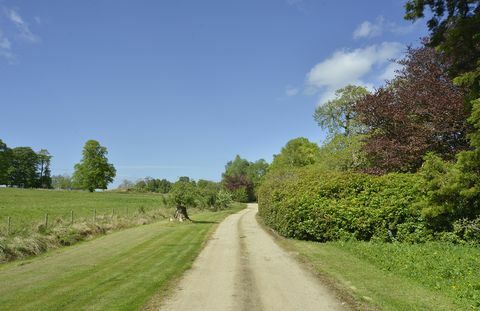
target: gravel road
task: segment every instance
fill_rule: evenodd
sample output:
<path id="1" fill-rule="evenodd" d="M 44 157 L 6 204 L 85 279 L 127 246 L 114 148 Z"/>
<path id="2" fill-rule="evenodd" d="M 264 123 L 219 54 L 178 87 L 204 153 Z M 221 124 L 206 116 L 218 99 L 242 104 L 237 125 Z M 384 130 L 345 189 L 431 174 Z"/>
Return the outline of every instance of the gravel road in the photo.
<path id="1" fill-rule="evenodd" d="M 307 311 L 312 310 L 343 310 L 342 304 L 318 279 L 305 269 L 289 254 L 277 245 L 271 236 L 262 229 L 255 218 L 258 208 L 256 204 L 249 204 L 248 208 L 226 218 L 218 227 L 216 231 L 190 269 L 180 281 L 172 296 L 166 301 L 160 310 L 175 311 L 206 310 L 210 311 L 243 310 L 247 311 L 260 310 L 290 311 L 295 310 Z"/>

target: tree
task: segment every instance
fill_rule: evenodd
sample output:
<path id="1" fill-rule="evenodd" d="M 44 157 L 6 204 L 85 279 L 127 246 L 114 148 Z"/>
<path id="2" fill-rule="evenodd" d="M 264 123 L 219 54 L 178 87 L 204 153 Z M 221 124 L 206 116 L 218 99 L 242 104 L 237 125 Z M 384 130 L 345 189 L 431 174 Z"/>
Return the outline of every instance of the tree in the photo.
<path id="1" fill-rule="evenodd" d="M 320 147 L 318 161 L 314 164 L 326 170 L 341 171 L 348 171 L 352 170 L 359 171 L 365 170 L 368 166 L 367 156 L 363 150 L 363 142 L 366 137 L 360 134 L 347 136 L 340 134 L 334 136 L 326 143 Z"/>
<path id="2" fill-rule="evenodd" d="M 366 96 L 355 105 L 355 110 L 358 114 L 359 121 L 367 127 L 368 135 L 363 149 L 366 153 L 369 161 L 373 165 L 369 172 L 376 173 L 383 173 L 393 171 L 409 172 L 416 171 L 422 164 L 422 157 L 429 152 L 434 152 L 444 159 L 450 160 L 454 159 L 456 153 L 467 148 L 468 144 L 466 140 L 466 113 L 463 100 L 464 92 L 453 84 L 447 73 L 448 63 L 432 48 L 426 46 L 417 49 L 409 48 L 405 59 L 398 62 L 404 67 L 399 71 L 396 79 L 387 83 L 386 87 L 381 87 L 373 94 Z"/>
<path id="3" fill-rule="evenodd" d="M 359 123 L 356 120 L 356 113 L 354 109 L 353 110 L 355 103 L 370 93 L 365 88 L 360 86 L 349 85 L 343 88 L 339 89 L 335 93 L 336 98 L 325 103 L 317 107 L 314 114 L 314 118 L 318 125 L 325 129 L 327 129 L 331 135 L 340 134 L 347 136 L 358 133 L 361 127 Z"/>
<path id="4" fill-rule="evenodd" d="M 234 200 L 241 202 L 255 201 L 255 197 L 254 184 L 250 175 L 251 171 L 250 167 L 251 163 L 247 160 L 242 158 L 238 155 L 237 155 L 234 160 L 227 163 L 225 167 L 225 171 L 222 175 L 222 182 L 225 188 L 231 192 Z"/>
<path id="5" fill-rule="evenodd" d="M 8 170 L 11 165 L 12 157 L 12 151 L 0 138 L 0 185 L 4 185 L 8 184 Z"/>
<path id="6" fill-rule="evenodd" d="M 128 191 L 134 188 L 135 187 L 135 183 L 127 179 L 124 179 L 118 187 L 119 190 L 123 190 Z"/>
<path id="7" fill-rule="evenodd" d="M 185 178 L 174 183 L 170 192 L 169 197 L 172 203 L 176 206 L 176 210 L 174 216 L 177 219 L 181 221 L 190 220 L 187 211 L 187 207 L 195 207 L 197 203 L 198 194 L 197 189 L 194 184 L 189 181 L 191 180 L 186 181 Z"/>
<path id="8" fill-rule="evenodd" d="M 317 144 L 309 141 L 307 138 L 300 137 L 290 140 L 281 150 L 280 154 L 274 156 L 273 163 L 272 161 L 271 169 L 275 169 L 279 167 L 300 167 L 308 165 L 313 164 L 317 161 L 319 154 L 319 148 Z"/>
<path id="9" fill-rule="evenodd" d="M 38 155 L 29 147 L 17 147 L 12 149 L 12 153 L 11 164 L 7 171 L 8 177 L 8 184 L 11 185 L 28 188 L 36 187 L 38 183 L 37 165 L 38 161 Z"/>
<path id="10" fill-rule="evenodd" d="M 101 146 L 99 142 L 94 140 L 90 140 L 86 142 L 82 153 L 83 155 L 81 162 L 75 165 L 75 171 L 73 175 L 74 184 L 80 188 L 92 192 L 96 189 L 106 189 L 108 184 L 112 182 L 116 174 L 116 170 L 112 164 L 108 163 L 107 155 L 108 153 L 106 147 Z"/>
<path id="11" fill-rule="evenodd" d="M 38 153 L 37 155 L 38 165 L 38 187 L 43 188 L 50 188 L 52 187 L 52 183 L 50 165 L 51 159 L 52 157 L 49 152 L 45 149 L 41 149 Z"/>
<path id="12" fill-rule="evenodd" d="M 469 88 L 468 101 L 480 97 L 480 35 L 480 0 L 409 0 L 405 6 L 406 11 L 405 18 L 414 21 L 424 17 L 427 6 L 431 12 L 431 16 L 427 23 L 431 33 L 428 44 L 429 46 L 434 47 L 453 61 L 448 71 L 451 78 L 456 78 L 458 82 Z"/>

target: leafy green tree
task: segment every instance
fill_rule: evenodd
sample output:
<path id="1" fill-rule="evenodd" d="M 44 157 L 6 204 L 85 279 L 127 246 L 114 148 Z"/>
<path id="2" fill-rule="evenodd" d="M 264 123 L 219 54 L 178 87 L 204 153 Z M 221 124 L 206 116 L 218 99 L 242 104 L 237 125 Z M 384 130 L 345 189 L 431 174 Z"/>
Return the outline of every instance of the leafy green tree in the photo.
<path id="1" fill-rule="evenodd" d="M 301 167 L 313 164 L 316 162 L 319 156 L 319 148 L 317 144 L 309 141 L 307 138 L 300 137 L 290 140 L 282 149 L 280 154 L 274 156 L 274 159 L 271 166 L 271 169 L 274 169 L 282 167 Z"/>
<path id="2" fill-rule="evenodd" d="M 337 134 L 325 144 L 320 147 L 318 160 L 316 164 L 326 170 L 341 171 L 348 171 L 353 170 L 357 171 L 362 170 L 368 167 L 368 163 L 366 155 L 362 149 L 365 136 L 361 134 L 346 136 L 342 134 Z"/>
<path id="3" fill-rule="evenodd" d="M 172 201 L 176 206 L 186 207 L 196 207 L 197 203 L 198 193 L 197 188 L 194 184 L 189 181 L 188 182 L 183 179 L 173 183 L 170 193 L 170 197 Z"/>
<path id="4" fill-rule="evenodd" d="M 233 202 L 233 198 L 231 193 L 223 189 L 216 194 L 215 204 L 215 208 L 220 210 L 228 208 Z"/>
<path id="5" fill-rule="evenodd" d="M 50 166 L 52 156 L 50 154 L 47 149 L 42 149 L 38 152 L 37 156 L 38 166 L 38 187 L 43 188 L 52 188 L 52 182 Z"/>
<path id="6" fill-rule="evenodd" d="M 169 193 L 170 190 L 172 186 L 172 183 L 169 181 L 165 179 L 160 179 L 162 180 L 158 180 L 158 189 L 157 191 L 164 194 Z"/>
<path id="7" fill-rule="evenodd" d="M 7 182 L 11 185 L 28 188 L 36 187 L 38 183 L 37 165 L 38 161 L 38 155 L 29 147 L 17 147 L 12 149 L 12 156 L 11 165 L 7 171 L 9 182 Z"/>
<path id="8" fill-rule="evenodd" d="M 314 118 L 318 125 L 329 131 L 330 135 L 341 134 L 347 136 L 358 133 L 361 129 L 361 125 L 357 122 L 354 107 L 355 103 L 364 97 L 369 94 L 368 90 L 360 86 L 349 85 L 340 89 L 335 92 L 335 99 L 329 101 L 317 107 L 314 114 Z"/>
<path id="9" fill-rule="evenodd" d="M 0 185 L 3 185 L 8 184 L 8 170 L 11 165 L 12 157 L 12 151 L 0 138 Z"/>
<path id="10" fill-rule="evenodd" d="M 82 189 L 88 190 L 92 192 L 96 189 L 106 189 L 108 184 L 112 182 L 116 174 L 116 170 L 112 164 L 108 163 L 107 155 L 108 153 L 106 147 L 101 146 L 99 142 L 94 140 L 90 140 L 86 142 L 83 151 L 83 157 L 80 163 L 75 165 L 75 171 L 73 175 L 73 180 L 75 185 Z"/>

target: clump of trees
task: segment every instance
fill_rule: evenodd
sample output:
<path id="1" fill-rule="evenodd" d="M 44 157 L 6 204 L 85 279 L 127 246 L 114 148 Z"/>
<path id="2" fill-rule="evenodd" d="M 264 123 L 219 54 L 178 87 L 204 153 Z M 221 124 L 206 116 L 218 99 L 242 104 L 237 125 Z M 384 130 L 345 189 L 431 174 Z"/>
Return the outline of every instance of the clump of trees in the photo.
<path id="1" fill-rule="evenodd" d="M 261 159 L 255 162 L 251 162 L 237 155 L 234 160 L 227 163 L 225 167 L 225 171 L 222 175 L 222 184 L 225 189 L 231 192 L 234 200 L 240 202 L 249 202 L 256 201 L 257 194 L 256 193 L 263 177 L 266 173 L 269 165 L 265 160 Z"/>
<path id="2" fill-rule="evenodd" d="M 12 186 L 26 188 L 51 188 L 52 186 L 51 172 L 50 168 L 52 155 L 45 149 L 41 149 L 39 152 L 35 152 L 31 147 L 21 147 L 9 148 L 0 138 L 0 185 Z"/>

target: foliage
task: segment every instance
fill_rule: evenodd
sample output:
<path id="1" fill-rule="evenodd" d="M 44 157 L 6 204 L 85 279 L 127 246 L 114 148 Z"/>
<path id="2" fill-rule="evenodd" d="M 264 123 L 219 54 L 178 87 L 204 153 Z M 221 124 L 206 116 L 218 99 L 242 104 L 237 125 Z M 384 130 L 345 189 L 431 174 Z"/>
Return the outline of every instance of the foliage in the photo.
<path id="1" fill-rule="evenodd" d="M 340 134 L 347 136 L 361 132 L 361 125 L 357 122 L 354 107 L 355 103 L 370 93 L 365 88 L 360 86 L 349 85 L 336 91 L 335 94 L 336 98 L 320 105 L 315 109 L 314 118 L 318 125 L 329 131 L 331 135 Z"/>
<path id="2" fill-rule="evenodd" d="M 220 210 L 228 208 L 233 202 L 232 194 L 231 193 L 227 191 L 222 189 L 216 195 L 215 204 L 215 208 Z"/>
<path id="3" fill-rule="evenodd" d="M 280 154 L 275 155 L 271 166 L 271 170 L 288 167 L 301 167 L 313 164 L 318 160 L 319 156 L 319 148 L 317 144 L 309 141 L 308 139 L 303 137 L 299 137 L 291 140 L 282 148 Z"/>
<path id="4" fill-rule="evenodd" d="M 12 153 L 11 149 L 7 147 L 7 146 L 0 138 L 0 185 L 5 185 L 9 183 L 8 174 L 8 170 L 11 165 Z"/>
<path id="5" fill-rule="evenodd" d="M 37 157 L 38 165 L 37 163 L 39 173 L 38 174 L 38 182 L 37 186 L 40 188 L 47 188 L 47 189 L 52 187 L 52 182 L 50 166 L 52 156 L 50 154 L 47 149 L 42 149 L 37 153 Z"/>
<path id="6" fill-rule="evenodd" d="M 256 201 L 256 192 L 259 185 L 268 168 L 268 165 L 265 160 L 261 159 L 255 162 L 251 162 L 237 155 L 233 161 L 229 161 L 225 167 L 225 171 L 222 175 L 222 183 L 224 188 L 231 192 L 235 201 L 240 202 Z"/>
<path id="7" fill-rule="evenodd" d="M 470 134 L 469 137 L 472 149 L 460 152 L 457 156 L 457 162 L 453 164 L 443 162 L 441 159 L 434 155 L 429 155 L 421 170 L 421 174 L 427 182 L 429 193 L 428 197 L 422 204 L 425 215 L 430 222 L 431 226 L 448 230 L 452 230 L 453 222 L 462 219 L 474 219 L 480 215 L 480 104 L 480 100 L 474 102 L 472 113 L 469 120 L 476 131 Z"/>
<path id="8" fill-rule="evenodd" d="M 157 179 L 150 177 L 146 177 L 146 178 L 139 180 L 134 184 L 128 181 L 127 182 L 119 186 L 119 188 L 127 190 L 134 190 L 140 192 L 152 192 L 161 193 L 165 194 L 169 192 L 172 186 L 171 182 L 165 179 Z"/>
<path id="9" fill-rule="evenodd" d="M 367 126 L 369 134 L 364 145 L 364 149 L 372 166 L 369 171 L 375 173 L 381 173 L 394 171 L 411 172 L 418 170 L 422 163 L 422 157 L 429 152 L 434 152 L 445 159 L 453 159 L 457 152 L 467 148 L 466 133 L 466 112 L 464 108 L 463 93 L 460 89 L 454 86 L 447 74 L 448 64 L 444 63 L 437 52 L 427 46 L 415 49 L 409 48 L 405 59 L 398 62 L 405 67 L 399 71 L 396 79 L 387 83 L 387 86 L 379 88 L 374 94 L 368 95 L 356 104 L 355 109 L 359 117 L 359 121 Z"/>
<path id="10" fill-rule="evenodd" d="M 198 203 L 197 200 L 199 195 L 198 190 L 195 185 L 188 181 L 183 180 L 179 180 L 173 184 L 171 190 L 169 194 L 169 198 L 173 205 L 183 207 L 196 207 Z"/>
<path id="11" fill-rule="evenodd" d="M 73 175 L 73 181 L 75 185 L 82 189 L 88 190 L 92 192 L 96 189 L 106 189 L 108 184 L 112 182 L 116 174 L 116 170 L 112 164 L 108 163 L 107 155 L 108 153 L 106 147 L 101 146 L 99 142 L 94 140 L 90 140 L 86 142 L 82 153 L 83 155 L 81 162 L 75 165 L 75 171 Z"/>
<path id="12" fill-rule="evenodd" d="M 368 166 L 366 155 L 362 149 L 365 136 L 360 134 L 346 136 L 342 134 L 337 134 L 331 138 L 328 142 L 320 147 L 318 159 L 315 165 L 326 170 L 341 171 L 351 171 L 349 170 L 357 171 L 366 169 Z"/>
<path id="13" fill-rule="evenodd" d="M 38 183 L 38 176 L 37 169 L 38 157 L 36 153 L 29 147 L 17 147 L 12 149 L 12 153 L 11 164 L 7 171 L 8 176 L 10 185 L 15 185 L 21 187 L 29 188 L 36 187 Z"/>
<path id="14" fill-rule="evenodd" d="M 429 237 L 419 209 L 414 204 L 424 196 L 422 178 L 412 174 L 391 174 L 378 177 L 363 174 L 347 172 L 327 172 L 316 167 L 308 166 L 300 169 L 288 169 L 269 172 L 259 191 L 259 206 L 260 214 L 267 224 L 284 236 L 307 240 L 328 241 L 352 238 L 360 240 L 378 239 L 384 241 L 423 241 Z"/>
<path id="15" fill-rule="evenodd" d="M 448 69 L 450 77 L 457 77 L 458 81 L 470 89 L 468 99 L 472 100 L 480 96 L 480 0 L 409 0 L 405 6 L 406 10 L 405 18 L 411 20 L 416 20 L 425 16 L 424 12 L 427 7 L 431 10 L 430 18 L 427 23 L 431 33 L 429 40 L 429 45 L 436 48 L 454 61 Z"/>

